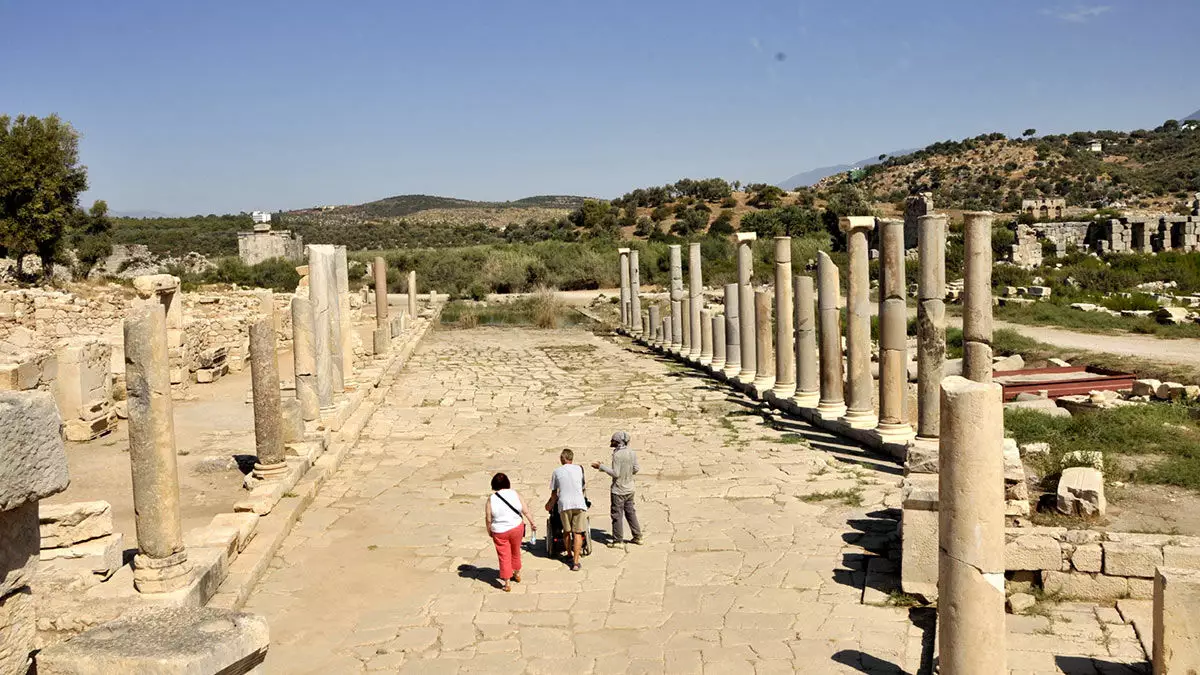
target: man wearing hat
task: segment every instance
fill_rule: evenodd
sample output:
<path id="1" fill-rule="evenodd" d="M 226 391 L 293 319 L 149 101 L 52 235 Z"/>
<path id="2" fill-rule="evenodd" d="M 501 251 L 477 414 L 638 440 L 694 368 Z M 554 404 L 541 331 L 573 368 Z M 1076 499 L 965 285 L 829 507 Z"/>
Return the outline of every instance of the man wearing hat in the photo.
<path id="1" fill-rule="evenodd" d="M 622 517 L 628 521 L 632 535 L 631 544 L 642 544 L 642 535 L 636 512 L 634 500 L 634 475 L 638 473 L 639 467 L 636 452 L 629 447 L 630 437 L 626 431 L 618 431 L 611 436 L 610 446 L 613 450 L 611 467 L 595 462 L 590 465 L 612 477 L 610 514 L 612 521 L 612 538 L 609 543 L 610 548 L 623 540 L 623 528 Z"/>

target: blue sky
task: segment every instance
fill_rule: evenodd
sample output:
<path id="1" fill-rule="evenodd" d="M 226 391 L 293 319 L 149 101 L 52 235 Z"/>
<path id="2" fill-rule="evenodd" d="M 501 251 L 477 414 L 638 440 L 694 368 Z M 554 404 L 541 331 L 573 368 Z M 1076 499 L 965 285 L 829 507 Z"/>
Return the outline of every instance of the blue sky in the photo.
<path id="1" fill-rule="evenodd" d="M 212 1 L 191 3 L 1 0 L 0 113 L 60 114 L 82 133 L 81 153 L 92 183 L 86 199 L 105 198 L 113 209 L 189 214 L 361 202 L 397 194 L 426 193 L 496 201 L 540 194 L 618 195 L 635 187 L 709 176 L 776 183 L 799 171 L 978 133 L 1147 128 L 1200 108 L 1195 49 L 1200 3 L 1193 0 L 1009 1 L 766 0 L 574 1 Z"/>

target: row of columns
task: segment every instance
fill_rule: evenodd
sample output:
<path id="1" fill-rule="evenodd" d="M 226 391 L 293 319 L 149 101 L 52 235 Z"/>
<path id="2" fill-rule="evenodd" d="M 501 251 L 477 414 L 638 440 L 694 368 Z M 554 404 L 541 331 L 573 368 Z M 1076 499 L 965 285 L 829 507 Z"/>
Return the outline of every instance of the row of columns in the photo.
<path id="1" fill-rule="evenodd" d="M 918 218 L 919 266 L 917 321 L 918 411 L 915 431 L 907 417 L 907 318 L 903 221 L 870 217 L 842 217 L 849 259 L 846 307 L 845 356 L 843 360 L 839 271 L 825 252 L 817 253 L 817 279 L 792 275 L 790 238 L 777 236 L 774 243 L 774 289 L 755 291 L 751 283 L 754 233 L 738 233 L 738 283 L 724 286 L 724 316 L 702 305 L 699 244 L 691 244 L 688 297 L 683 297 L 680 246 L 670 246 L 672 314 L 665 318 L 651 305 L 651 334 L 642 338 L 649 344 L 697 362 L 771 400 L 810 410 L 820 419 L 841 421 L 848 429 L 873 430 L 884 443 L 932 442 L 939 444 L 939 587 L 940 665 L 945 673 L 1004 673 L 1004 558 L 1003 408 L 1001 387 L 992 381 L 991 213 L 965 213 L 964 376 L 943 378 L 946 342 L 945 309 L 945 249 L 947 218 L 935 213 Z M 877 227 L 880 253 L 878 415 L 872 401 L 869 235 Z"/>

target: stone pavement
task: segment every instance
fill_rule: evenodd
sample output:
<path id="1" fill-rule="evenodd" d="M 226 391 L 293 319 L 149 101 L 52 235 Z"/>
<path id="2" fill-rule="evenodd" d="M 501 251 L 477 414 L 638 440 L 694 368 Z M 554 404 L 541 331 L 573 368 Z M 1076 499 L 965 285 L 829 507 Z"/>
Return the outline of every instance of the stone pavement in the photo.
<path id="1" fill-rule="evenodd" d="M 413 672 L 704 672 L 927 673 L 933 655 L 933 612 L 906 608 L 894 589 L 900 468 L 808 427 L 776 419 L 753 403 L 696 374 L 620 341 L 579 330 L 482 329 L 432 332 L 398 377 L 355 448 L 293 531 L 245 609 L 267 615 L 271 629 L 270 672 L 303 673 Z M 607 438 L 617 429 L 629 430 L 640 460 L 637 504 L 647 543 L 607 548 L 608 479 L 588 467 L 595 549 L 579 573 L 542 553 L 544 502 L 560 448 L 573 447 L 579 464 L 608 459 Z M 1144 659 L 1131 628 L 1087 605 L 1046 608 L 1040 616 L 1011 617 L 1010 667 L 1014 673 L 1138 673 L 1116 663 Z M 524 555 L 524 580 L 509 594 L 497 590 L 495 552 L 482 522 L 491 474 L 504 470 L 524 500 L 539 512 L 538 546 Z"/>

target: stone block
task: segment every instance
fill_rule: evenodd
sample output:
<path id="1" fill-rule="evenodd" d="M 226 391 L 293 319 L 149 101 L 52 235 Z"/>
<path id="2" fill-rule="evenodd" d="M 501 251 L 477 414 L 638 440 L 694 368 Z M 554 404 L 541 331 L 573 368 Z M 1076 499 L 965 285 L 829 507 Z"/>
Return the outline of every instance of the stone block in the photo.
<path id="1" fill-rule="evenodd" d="M 1078 544 L 1071 556 L 1072 567 L 1079 572 L 1092 573 L 1098 573 L 1102 571 L 1103 567 L 1103 549 L 1100 543 Z"/>
<path id="2" fill-rule="evenodd" d="M 1007 608 L 1010 613 L 1015 614 L 1020 614 L 1036 605 L 1036 599 L 1031 595 L 1024 593 L 1015 593 L 1007 598 Z"/>
<path id="3" fill-rule="evenodd" d="M 1108 575 L 1147 578 L 1153 578 L 1155 568 L 1163 564 L 1163 553 L 1159 547 L 1151 545 L 1109 541 L 1102 544 L 1104 552 L 1104 573 Z"/>
<path id="4" fill-rule="evenodd" d="M 209 526 L 216 529 L 223 528 L 233 528 L 237 533 L 237 548 L 240 553 L 253 538 L 259 521 L 259 515 L 252 513 L 222 513 L 214 516 Z"/>
<path id="5" fill-rule="evenodd" d="M 937 588 L 938 574 L 938 537 L 939 513 L 935 510 L 905 508 L 902 513 L 901 532 L 902 553 L 901 574 L 901 588 L 906 593 L 922 596 L 930 602 L 936 601 L 938 594 Z"/>
<path id="6" fill-rule="evenodd" d="M 62 548 L 43 549 L 40 553 L 40 558 L 46 569 L 75 576 L 84 576 L 90 574 L 96 574 L 106 579 L 124 565 L 124 538 L 120 532 Z"/>
<path id="7" fill-rule="evenodd" d="M 1088 467 L 1072 467 L 1063 470 L 1057 489 L 1057 510 L 1065 515 L 1094 516 L 1103 516 L 1108 508 L 1105 497 L 1103 476 L 1098 470 Z"/>
<path id="8" fill-rule="evenodd" d="M 1027 570 L 1031 571 L 1052 570 L 1060 570 L 1062 565 L 1062 550 L 1059 541 L 1050 536 L 1034 534 L 1021 536 L 1006 544 L 1004 552 L 1005 570 Z"/>
<path id="9" fill-rule="evenodd" d="M 0 673 L 18 675 L 23 675 L 30 671 L 30 655 L 35 645 L 36 627 L 35 602 L 29 587 L 22 587 L 14 592 L 0 596 Z"/>
<path id="10" fill-rule="evenodd" d="M 0 511 L 10 510 L 20 505 L 61 492 L 69 483 L 66 456 L 61 427 L 61 420 L 52 396 L 45 392 L 0 392 Z"/>
<path id="11" fill-rule="evenodd" d="M 1051 296 L 1053 290 L 1049 287 L 1043 286 L 1031 286 L 1027 288 L 1026 293 L 1032 297 L 1047 298 Z"/>
<path id="12" fill-rule="evenodd" d="M 1051 416 L 1060 417 L 1067 417 L 1071 416 L 1069 411 L 1061 407 L 1053 400 L 1044 398 L 1035 400 L 1013 401 L 1005 403 L 1005 408 L 1028 410 Z"/>
<path id="13" fill-rule="evenodd" d="M 197 370 L 195 374 L 197 383 L 210 383 L 214 382 L 216 378 L 214 370 L 210 368 L 202 368 Z"/>
<path id="14" fill-rule="evenodd" d="M 37 520 L 37 501 L 22 504 L 14 509 L 0 512 L 0 597 L 13 592 L 31 583 L 37 569 L 39 545 L 39 538 Z"/>
<path id="15" fill-rule="evenodd" d="M 1049 455 L 1051 448 L 1049 443 L 1043 442 L 1030 442 L 1019 447 L 1021 457 L 1034 456 L 1040 456 Z"/>
<path id="16" fill-rule="evenodd" d="M 135 289 L 141 297 L 147 298 L 156 293 L 167 291 L 173 291 L 179 288 L 180 282 L 179 278 L 168 274 L 155 274 L 135 277 L 132 282 Z"/>
<path id="17" fill-rule="evenodd" d="M 1165 567 L 1159 569 L 1155 575 L 1153 595 L 1153 638 L 1152 661 L 1154 675 L 1187 675 L 1200 672 L 1200 571 Z"/>
<path id="18" fill-rule="evenodd" d="M 1047 570 L 1042 572 L 1042 585 L 1047 594 L 1068 600 L 1099 601 L 1106 601 L 1126 596 L 1128 592 L 1127 578 L 1108 576 L 1101 574 L 1068 573 Z"/>
<path id="19" fill-rule="evenodd" d="M 281 400 L 281 427 L 283 443 L 292 443 L 304 441 L 305 427 L 299 399 L 291 397 Z"/>
<path id="20" fill-rule="evenodd" d="M 1175 382 L 1164 382 L 1159 385 L 1154 394 L 1155 398 L 1162 400 L 1178 400 L 1186 397 L 1186 389 L 1183 384 Z"/>
<path id="21" fill-rule="evenodd" d="M 74 442 L 84 442 L 98 438 L 110 432 L 115 429 L 118 416 L 114 405 L 108 404 L 101 413 L 88 419 L 68 419 L 64 424 L 64 436 L 66 440 Z"/>
<path id="22" fill-rule="evenodd" d="M 1168 545 L 1163 547 L 1163 565 L 1167 567 L 1200 570 L 1200 547 L 1196 546 L 1186 546 Z"/>
<path id="23" fill-rule="evenodd" d="M 916 438 L 907 443 L 905 458 L 905 471 L 909 474 L 938 474 L 939 448 L 937 439 Z"/>
<path id="24" fill-rule="evenodd" d="M 1132 394 L 1135 396 L 1144 396 L 1153 397 L 1161 384 L 1161 381 L 1154 379 L 1140 379 L 1134 381 L 1132 385 Z"/>
<path id="25" fill-rule="evenodd" d="M 208 608 L 147 608 L 96 627 L 71 639 L 45 649 L 38 654 L 38 675 L 98 675 L 102 673 L 153 673 L 157 675 L 197 675 L 217 673 L 254 673 L 264 661 L 269 642 L 267 621 L 259 615 Z"/>
<path id="26" fill-rule="evenodd" d="M 61 504 L 39 503 L 39 523 L 42 548 L 54 548 L 63 547 L 112 534 L 113 530 L 113 518 L 110 504 L 105 501 L 90 501 Z"/>

